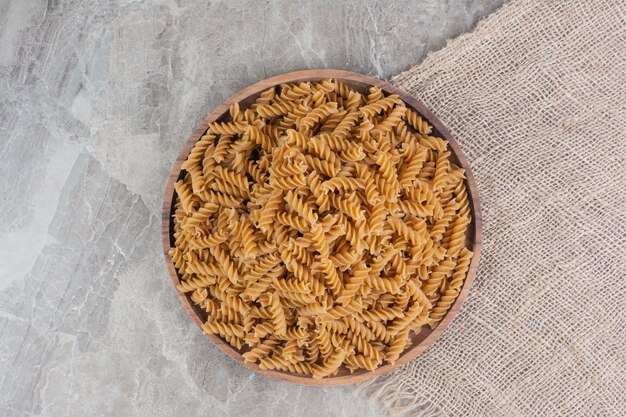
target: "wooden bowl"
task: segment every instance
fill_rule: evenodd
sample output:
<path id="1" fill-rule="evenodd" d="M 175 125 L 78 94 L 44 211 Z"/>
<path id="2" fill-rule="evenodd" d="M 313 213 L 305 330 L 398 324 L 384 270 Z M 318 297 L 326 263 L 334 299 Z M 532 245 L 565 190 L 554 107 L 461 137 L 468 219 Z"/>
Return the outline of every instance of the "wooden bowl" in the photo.
<path id="1" fill-rule="evenodd" d="M 434 330 L 424 325 L 419 333 L 411 332 L 411 345 L 393 365 L 386 364 L 373 371 L 359 370 L 352 374 L 343 367 L 336 376 L 319 379 L 314 379 L 308 376 L 273 370 L 263 370 L 255 363 L 245 363 L 241 352 L 216 335 L 206 335 L 213 343 L 233 359 L 256 372 L 277 379 L 307 385 L 324 386 L 355 383 L 374 378 L 392 371 L 414 358 L 432 345 L 451 323 L 467 296 L 475 278 L 480 255 L 482 238 L 481 219 L 478 194 L 474 178 L 465 157 L 453 137 L 427 107 L 421 101 L 383 81 L 353 72 L 336 70 L 308 70 L 288 73 L 263 80 L 238 92 L 216 108 L 197 126 L 183 147 L 173 167 L 165 188 L 162 222 L 162 240 L 166 264 L 172 281 L 175 287 L 179 284 L 180 278 L 168 253 L 174 243 L 173 238 L 174 226 L 172 218 L 175 200 L 174 183 L 185 176 L 180 166 L 186 159 L 194 145 L 207 131 L 209 122 L 222 121 L 229 119 L 229 107 L 238 101 L 243 109 L 251 105 L 261 92 L 271 87 L 286 83 L 339 79 L 360 92 L 364 92 L 372 86 L 377 86 L 387 94 L 397 94 L 402 100 L 425 118 L 433 127 L 433 134 L 447 139 L 452 152 L 451 161 L 465 169 L 467 189 L 472 211 L 472 221 L 468 228 L 467 237 L 467 245 L 474 253 L 462 290 L 447 314 Z M 206 313 L 191 301 L 189 294 L 182 293 L 177 290 L 181 302 L 199 328 L 206 319 Z"/>

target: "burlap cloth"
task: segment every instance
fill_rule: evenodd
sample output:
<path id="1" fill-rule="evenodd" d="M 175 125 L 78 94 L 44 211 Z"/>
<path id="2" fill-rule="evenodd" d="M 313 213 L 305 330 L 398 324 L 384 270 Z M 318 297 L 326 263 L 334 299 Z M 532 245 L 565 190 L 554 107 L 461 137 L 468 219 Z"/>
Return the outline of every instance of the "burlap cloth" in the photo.
<path id="1" fill-rule="evenodd" d="M 477 180 L 483 209 L 484 245 L 478 275 L 468 300 L 444 335 L 429 350 L 393 374 L 358 388 L 382 403 L 391 414 L 430 416 L 587 416 L 626 415 L 626 319 L 626 2 L 618 0 L 512 1 L 480 23 L 475 31 L 455 40 L 417 66 L 393 79 L 392 83 L 422 99 L 454 134 L 470 163 Z"/>

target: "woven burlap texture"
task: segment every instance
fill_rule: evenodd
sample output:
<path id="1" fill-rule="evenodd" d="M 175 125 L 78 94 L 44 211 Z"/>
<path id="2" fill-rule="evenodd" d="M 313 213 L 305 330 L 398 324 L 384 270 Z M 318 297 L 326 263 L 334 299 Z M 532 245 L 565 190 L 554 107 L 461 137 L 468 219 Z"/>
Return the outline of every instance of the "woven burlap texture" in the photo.
<path id="1" fill-rule="evenodd" d="M 483 210 L 484 245 L 477 278 L 468 300 L 444 335 L 425 353 L 391 375 L 357 388 L 378 401 L 393 415 L 444 416 L 626 416 L 625 398 L 626 318 L 626 1 L 576 0 L 571 1 L 512 1 L 481 22 L 475 31 L 451 41 L 444 49 L 427 57 L 423 63 L 394 78 L 391 82 L 425 102 L 456 137 L 476 177 Z"/>

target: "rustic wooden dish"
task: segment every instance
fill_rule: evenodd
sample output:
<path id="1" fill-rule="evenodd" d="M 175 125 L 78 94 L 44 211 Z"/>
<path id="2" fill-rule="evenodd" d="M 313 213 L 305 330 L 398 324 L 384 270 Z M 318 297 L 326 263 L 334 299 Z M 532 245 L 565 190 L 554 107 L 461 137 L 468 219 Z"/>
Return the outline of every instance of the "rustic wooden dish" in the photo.
<path id="1" fill-rule="evenodd" d="M 168 253 L 173 244 L 173 232 L 174 228 L 172 217 L 175 200 L 174 183 L 184 177 L 181 167 L 194 145 L 207 130 L 209 122 L 224 121 L 229 118 L 229 106 L 238 101 L 242 108 L 249 107 L 263 90 L 284 83 L 315 81 L 332 78 L 339 79 L 360 92 L 365 92 L 370 86 L 377 86 L 387 94 L 398 94 L 406 104 L 414 109 L 426 119 L 433 127 L 433 133 L 448 140 L 452 152 L 451 161 L 465 169 L 467 186 L 472 212 L 472 221 L 468 228 L 467 245 L 474 253 L 464 285 L 458 297 L 447 314 L 434 331 L 424 325 L 419 333 L 411 333 L 411 345 L 393 365 L 386 364 L 373 371 L 360 370 L 352 374 L 345 368 L 340 369 L 339 373 L 333 377 L 314 379 L 308 376 L 273 370 L 263 370 L 255 363 L 246 363 L 241 355 L 242 351 L 236 349 L 216 335 L 207 335 L 208 339 L 233 359 L 258 373 L 281 380 L 308 385 L 324 386 L 355 383 L 380 376 L 397 368 L 414 358 L 433 344 L 453 320 L 468 294 L 476 275 L 480 254 L 482 238 L 481 219 L 478 194 L 474 178 L 465 157 L 450 133 L 424 104 L 410 95 L 383 81 L 353 72 L 336 70 L 308 70 L 288 73 L 263 80 L 238 92 L 215 109 L 197 126 L 183 147 L 173 167 L 165 188 L 162 221 L 162 240 L 166 265 L 175 288 L 181 280 Z M 181 302 L 199 328 L 206 319 L 206 313 L 191 302 L 189 295 L 177 291 Z"/>

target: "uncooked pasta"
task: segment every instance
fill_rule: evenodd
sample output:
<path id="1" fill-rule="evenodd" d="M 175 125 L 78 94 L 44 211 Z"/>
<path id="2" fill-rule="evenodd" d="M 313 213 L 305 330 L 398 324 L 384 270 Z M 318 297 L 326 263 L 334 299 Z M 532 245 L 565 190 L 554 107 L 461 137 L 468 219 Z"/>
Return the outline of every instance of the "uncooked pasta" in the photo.
<path id="1" fill-rule="evenodd" d="M 473 254 L 466 246 L 466 234 L 471 218 L 463 170 L 452 162 L 446 140 L 435 136 L 429 122 L 396 95 L 386 95 L 377 86 L 360 93 L 337 79 L 280 85 L 262 92 L 248 109 L 235 102 L 224 120 L 211 123 L 183 163 L 181 179 L 175 183 L 174 244 L 170 254 L 181 279 L 178 288 L 207 313 L 203 331 L 218 335 L 241 352 L 245 361 L 258 363 L 260 368 L 309 375 L 315 378 L 331 377 L 343 368 L 353 372 L 360 369 L 373 370 L 386 363 L 395 363 L 410 345 L 410 334 L 424 326 L 436 327 L 459 296 Z"/>

